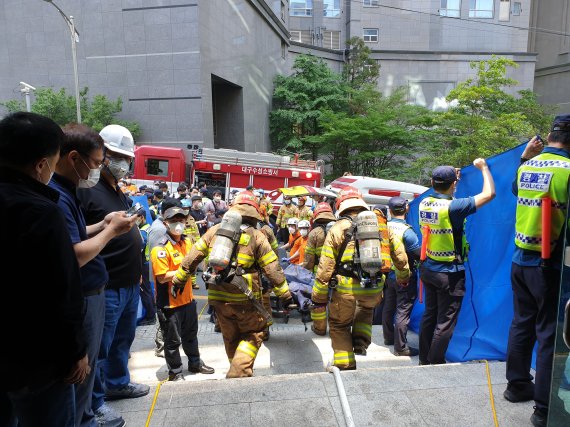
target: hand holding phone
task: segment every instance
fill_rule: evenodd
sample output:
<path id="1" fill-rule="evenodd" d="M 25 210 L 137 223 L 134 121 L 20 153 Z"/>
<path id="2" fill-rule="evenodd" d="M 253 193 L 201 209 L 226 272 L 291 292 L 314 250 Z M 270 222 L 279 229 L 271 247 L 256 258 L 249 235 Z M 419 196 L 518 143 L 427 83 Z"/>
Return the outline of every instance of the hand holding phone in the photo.
<path id="1" fill-rule="evenodd" d="M 142 208 L 142 206 L 141 204 L 137 202 L 137 203 L 130 207 L 126 212 L 126 216 L 129 217 L 133 216 L 136 212 Z"/>

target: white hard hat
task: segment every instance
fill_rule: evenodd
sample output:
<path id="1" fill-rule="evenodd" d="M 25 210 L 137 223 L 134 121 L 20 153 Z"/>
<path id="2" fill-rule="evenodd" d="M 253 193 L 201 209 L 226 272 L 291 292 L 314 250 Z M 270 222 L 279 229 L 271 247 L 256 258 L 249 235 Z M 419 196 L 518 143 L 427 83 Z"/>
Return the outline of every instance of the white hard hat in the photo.
<path id="1" fill-rule="evenodd" d="M 298 218 L 290 218 L 289 220 L 288 218 L 287 225 L 297 226 L 298 222 L 299 222 Z"/>
<path id="2" fill-rule="evenodd" d="M 298 228 L 310 228 L 310 222 L 307 220 L 302 220 L 298 222 Z"/>
<path id="3" fill-rule="evenodd" d="M 129 156 L 134 158 L 134 140 L 132 135 L 128 129 L 119 125 L 109 125 L 100 130 L 100 136 L 103 138 L 105 147 L 113 152 Z"/>

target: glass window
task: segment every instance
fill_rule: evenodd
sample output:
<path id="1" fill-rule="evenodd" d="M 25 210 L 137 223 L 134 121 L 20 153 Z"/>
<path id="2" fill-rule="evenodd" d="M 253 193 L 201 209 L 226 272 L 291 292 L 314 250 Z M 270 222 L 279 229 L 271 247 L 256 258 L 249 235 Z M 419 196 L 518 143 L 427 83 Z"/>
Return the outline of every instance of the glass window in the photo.
<path id="1" fill-rule="evenodd" d="M 439 10 L 440 16 L 455 17 L 460 17 L 461 5 L 461 0 L 441 0 L 440 4 L 440 8 Z"/>
<path id="2" fill-rule="evenodd" d="M 499 17 L 499 21 L 509 21 L 510 19 L 510 11 L 511 1 L 509 0 L 500 0 Z"/>
<path id="3" fill-rule="evenodd" d="M 363 0 L 363 6 L 366 7 L 379 7 L 379 0 Z"/>
<path id="4" fill-rule="evenodd" d="M 323 16 L 326 17 L 339 17 L 340 15 L 340 0 L 323 0 Z"/>
<path id="5" fill-rule="evenodd" d="M 160 159 L 148 159 L 146 162 L 147 174 L 149 175 L 167 177 L 169 176 L 168 165 L 169 167 L 169 161 Z"/>
<path id="6" fill-rule="evenodd" d="M 323 34 L 323 47 L 330 49 L 336 49 L 336 50 L 340 49 L 340 31 L 324 31 Z"/>
<path id="7" fill-rule="evenodd" d="M 313 15 L 313 0 L 292 0 L 290 4 L 289 11 L 289 16 L 309 16 L 309 17 Z"/>
<path id="8" fill-rule="evenodd" d="M 363 31 L 363 38 L 364 42 L 378 42 L 378 39 L 379 31 L 376 27 L 375 29 L 371 28 L 364 28 Z"/>
<path id="9" fill-rule="evenodd" d="M 470 0 L 470 4 L 469 15 L 470 18 L 493 18 L 494 0 Z"/>

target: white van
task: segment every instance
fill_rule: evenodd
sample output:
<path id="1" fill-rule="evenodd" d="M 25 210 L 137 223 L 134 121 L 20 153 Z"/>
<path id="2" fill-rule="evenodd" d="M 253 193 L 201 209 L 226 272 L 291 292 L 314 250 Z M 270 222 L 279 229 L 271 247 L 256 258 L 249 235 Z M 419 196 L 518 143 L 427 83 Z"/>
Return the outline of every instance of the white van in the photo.
<path id="1" fill-rule="evenodd" d="M 395 196 L 399 196 L 411 201 L 427 190 L 429 188 L 420 185 L 407 183 L 398 181 L 360 176 L 344 176 L 336 179 L 326 188 L 328 189 L 337 192 L 348 186 L 354 187 L 361 192 L 366 203 L 370 205 L 387 205 L 390 198 Z"/>

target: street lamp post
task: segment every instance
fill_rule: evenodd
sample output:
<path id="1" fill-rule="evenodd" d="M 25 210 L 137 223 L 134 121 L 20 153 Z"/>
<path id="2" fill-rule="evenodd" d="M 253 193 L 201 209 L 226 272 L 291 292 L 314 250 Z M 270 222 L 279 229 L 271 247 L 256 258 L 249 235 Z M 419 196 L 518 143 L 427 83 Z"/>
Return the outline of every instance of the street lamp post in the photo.
<path id="1" fill-rule="evenodd" d="M 68 17 L 52 0 L 44 0 L 44 1 L 53 5 L 64 19 L 70 31 L 72 48 L 72 56 L 74 75 L 75 94 L 76 102 L 76 107 L 77 123 L 81 123 L 80 96 L 79 90 L 78 75 L 77 57 L 76 50 L 76 45 L 79 40 L 79 34 L 75 28 L 73 15 Z"/>

